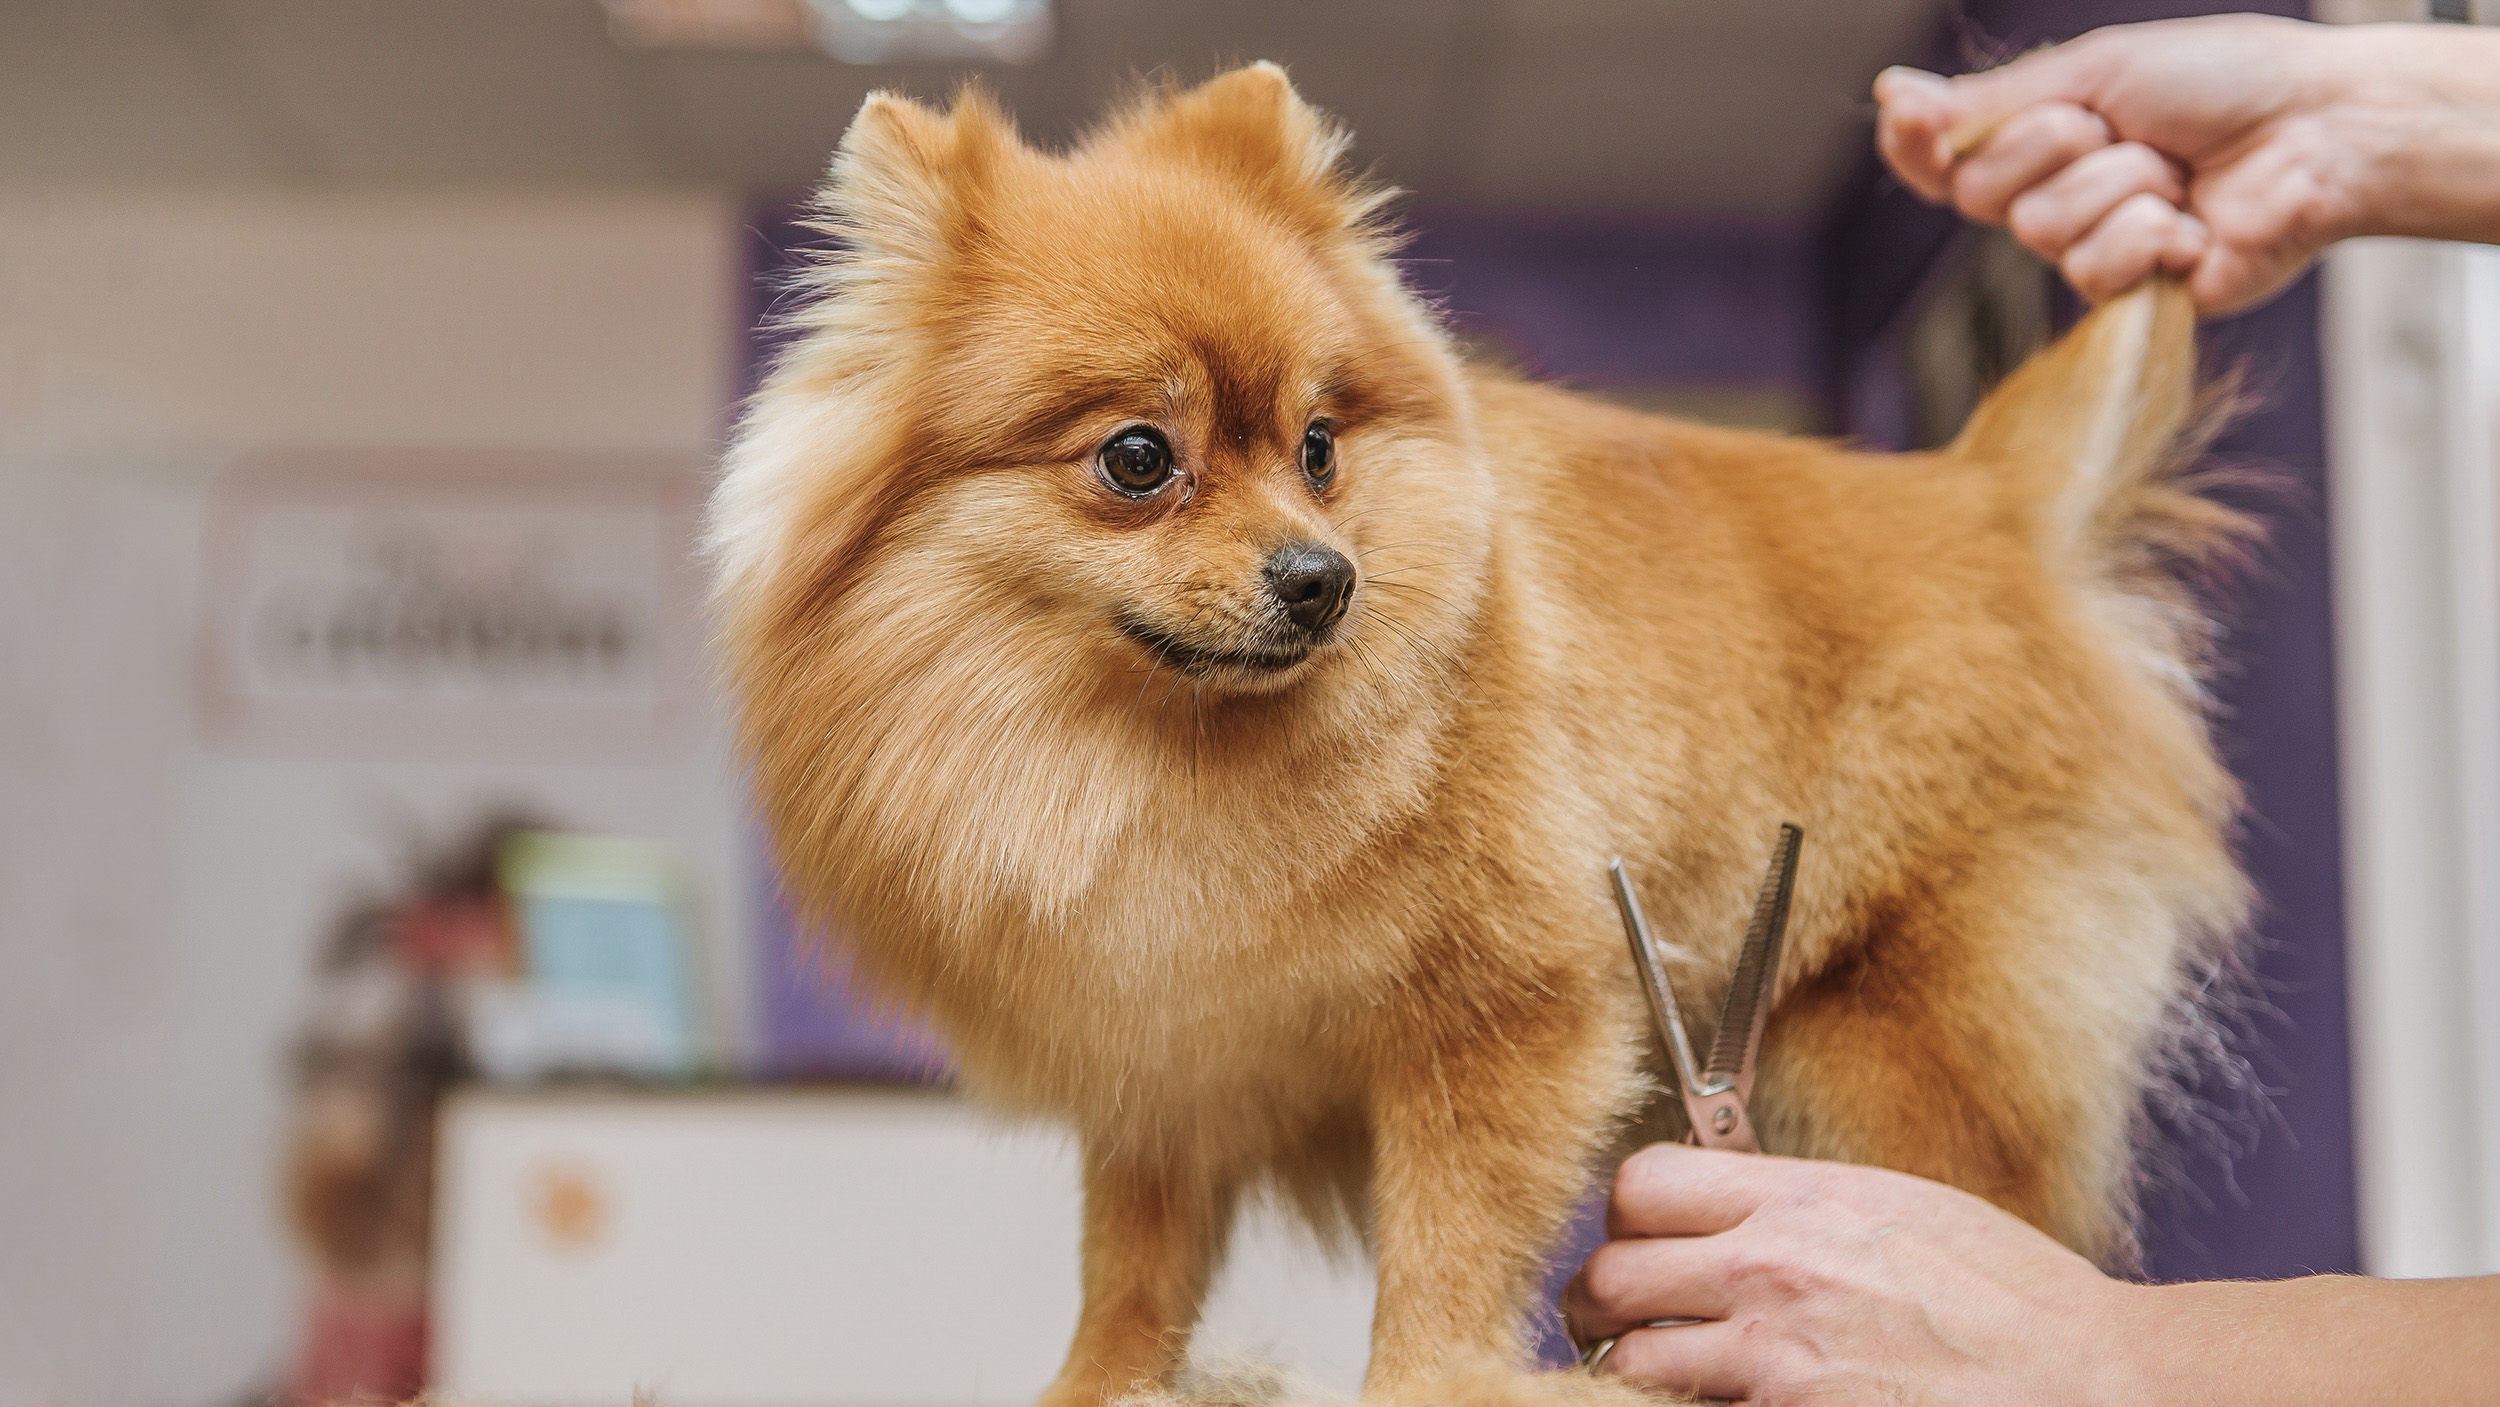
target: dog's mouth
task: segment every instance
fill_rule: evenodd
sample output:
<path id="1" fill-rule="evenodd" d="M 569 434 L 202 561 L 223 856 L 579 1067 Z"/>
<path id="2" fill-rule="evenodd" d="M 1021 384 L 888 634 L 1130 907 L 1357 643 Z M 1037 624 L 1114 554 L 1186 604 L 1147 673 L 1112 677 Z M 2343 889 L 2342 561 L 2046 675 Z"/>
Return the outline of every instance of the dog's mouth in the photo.
<path id="1" fill-rule="evenodd" d="M 1274 676 L 1306 662 L 1323 641 L 1315 638 L 1275 639 L 1218 647 L 1187 641 L 1149 622 L 1124 614 L 1117 622 L 1122 633 L 1143 647 L 1158 664 L 1191 677 L 1204 677 L 1230 670 L 1253 676 Z"/>

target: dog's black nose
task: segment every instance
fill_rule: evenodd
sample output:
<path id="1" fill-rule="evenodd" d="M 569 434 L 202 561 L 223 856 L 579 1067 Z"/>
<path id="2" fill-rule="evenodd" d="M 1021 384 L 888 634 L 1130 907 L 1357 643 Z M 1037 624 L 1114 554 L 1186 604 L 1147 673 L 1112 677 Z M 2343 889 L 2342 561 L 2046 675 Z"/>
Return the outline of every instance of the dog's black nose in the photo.
<path id="1" fill-rule="evenodd" d="M 1299 543 L 1282 547 L 1269 558 L 1264 571 L 1271 590 L 1296 626 L 1315 634 L 1329 627 L 1344 614 L 1355 578 L 1355 566 L 1345 555 L 1323 544 Z"/>

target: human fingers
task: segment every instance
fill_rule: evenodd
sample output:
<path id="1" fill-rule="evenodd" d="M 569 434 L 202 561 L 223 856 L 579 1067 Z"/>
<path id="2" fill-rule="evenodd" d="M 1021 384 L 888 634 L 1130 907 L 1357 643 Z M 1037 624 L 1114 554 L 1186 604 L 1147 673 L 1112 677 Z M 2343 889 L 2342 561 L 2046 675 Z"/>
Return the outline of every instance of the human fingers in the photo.
<path id="1" fill-rule="evenodd" d="M 2010 61 L 1954 77 L 1954 87 L 1979 112 L 2009 113 L 2040 102 L 2063 101 L 2093 106 L 2126 56 L 2109 52 L 2109 30 L 2104 29 L 2055 45 L 2037 48 Z"/>
<path id="2" fill-rule="evenodd" d="M 1961 110 L 1950 80 L 1926 71 L 1896 65 L 1877 75 L 1872 91 L 1879 108 L 1876 138 L 1879 154 L 1903 182 L 1922 197 L 1937 204 L 1946 201 L 1952 160 L 1949 156 L 1940 157 L 1940 139 L 1958 126 Z"/>
<path id="3" fill-rule="evenodd" d="M 2218 316 L 2238 312 L 2268 299 L 2305 271 L 2315 251 L 2289 251 L 2272 247 L 2250 249 L 2217 239 L 2211 240 L 2187 278 L 2188 290 L 2200 313 Z"/>
<path id="4" fill-rule="evenodd" d="M 2192 198 L 2212 229 L 2213 239 L 2188 281 L 2200 312 L 2231 313 L 2263 300 L 2297 277 L 2325 247 L 2342 238 L 2369 231 L 2362 206 L 2339 191 L 2339 182 L 2326 174 L 2333 161 L 2318 149 L 2324 140 L 2313 123 L 2296 129 L 2297 140 L 2279 140 L 2197 181 Z"/>
<path id="5" fill-rule="evenodd" d="M 2088 154 L 2109 146 L 2113 140 L 2109 127 L 2098 115 L 2074 103 L 2049 102 L 2022 109 L 2009 116 L 1954 167 L 1947 185 L 1952 202 L 1965 216 L 1989 223 L 2004 223 L 2011 202 Z"/>
<path id="6" fill-rule="evenodd" d="M 1751 1402 L 1756 1398 L 1759 1366 L 1749 1361 L 1751 1345 L 1743 1328 L 1722 1320 L 1697 1324 L 1627 1330 L 1596 1371 L 1619 1375 L 1635 1383 L 1705 1401 Z"/>
<path id="7" fill-rule="evenodd" d="M 1649 1321 L 1673 1318 L 1721 1319 L 1731 1310 L 1730 1283 L 1725 1248 L 1710 1238 L 1637 1238 L 1611 1241 L 1591 1255 L 1564 1291 L 1560 1306 L 1573 1333 L 1584 1342 L 1616 1334 Z"/>
<path id="8" fill-rule="evenodd" d="M 2022 244 L 2054 263 L 2067 249 L 2102 223 L 2122 202 L 2138 194 L 2150 194 L 2175 207 L 2184 204 L 2187 191 L 2177 169 L 2156 151 L 2140 143 L 2121 142 L 2088 153 L 2017 197 L 2007 210 L 2007 227 Z"/>
<path id="9" fill-rule="evenodd" d="M 1609 1236 L 1698 1236 L 1731 1229 L 1796 1176 L 1797 1161 L 1663 1143 L 1646 1147 L 1625 1160 L 1616 1176 L 1606 1218 Z"/>
<path id="10" fill-rule="evenodd" d="M 1896 64 L 1878 74 L 1873 91 L 1879 107 L 1877 146 L 1886 161 L 1905 183 L 1933 202 L 1947 201 L 1957 165 L 1988 143 L 2019 114 L 2048 103 L 2093 110 L 2109 83 L 2112 56 L 2104 35 L 2098 34 L 2030 54 L 1990 70 L 1950 78 Z"/>
<path id="11" fill-rule="evenodd" d="M 1896 65 L 1879 74 L 1873 89 L 1879 106 L 1877 145 L 1880 154 L 1903 182 L 1931 202 L 1944 203 L 1953 198 L 1955 182 L 1964 159 L 1987 147 L 2009 126 L 2015 128 L 2017 153 L 2030 132 L 2044 121 L 2026 108 L 1995 112 L 1975 106 L 1965 89 L 1968 79 L 1948 79 L 1923 71 Z M 2053 103 L 2049 107 L 2073 109 L 2073 104 Z M 1998 148 L 2000 165 L 2006 148 Z M 2088 141 L 2077 150 L 2089 150 Z"/>
<path id="12" fill-rule="evenodd" d="M 2083 238 L 2068 248 L 2058 262 L 2061 271 L 2082 297 L 2097 303 L 2125 292 L 2159 269 L 2183 273 L 2194 267 L 2206 249 L 2207 237 L 2202 225 L 2167 201 L 2149 193 L 2138 193 L 2122 201 Z"/>

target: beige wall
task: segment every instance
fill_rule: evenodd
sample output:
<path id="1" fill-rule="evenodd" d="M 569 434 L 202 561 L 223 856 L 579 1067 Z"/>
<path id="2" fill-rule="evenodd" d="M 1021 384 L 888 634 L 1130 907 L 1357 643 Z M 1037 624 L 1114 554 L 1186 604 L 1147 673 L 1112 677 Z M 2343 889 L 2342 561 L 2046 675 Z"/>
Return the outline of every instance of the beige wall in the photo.
<path id="1" fill-rule="evenodd" d="M 735 204 L 703 194 L 259 194 L 151 189 L 0 189 L 0 1407 L 175 1407 L 237 1400 L 277 1368 L 289 1344 L 297 1285 L 273 1202 L 286 1039 L 303 996 L 308 956 L 332 907 L 359 883 L 388 877 L 402 823 L 441 828 L 492 799 L 536 801 L 572 824 L 671 840 L 696 860 L 717 932 L 742 923 L 739 818 L 725 753 L 709 717 L 679 755 L 639 765 L 510 766 L 270 759 L 219 753 L 195 736 L 188 685 L 201 510 L 218 469 L 253 448 L 284 446 L 612 447 L 709 453 L 723 426 L 739 312 Z"/>

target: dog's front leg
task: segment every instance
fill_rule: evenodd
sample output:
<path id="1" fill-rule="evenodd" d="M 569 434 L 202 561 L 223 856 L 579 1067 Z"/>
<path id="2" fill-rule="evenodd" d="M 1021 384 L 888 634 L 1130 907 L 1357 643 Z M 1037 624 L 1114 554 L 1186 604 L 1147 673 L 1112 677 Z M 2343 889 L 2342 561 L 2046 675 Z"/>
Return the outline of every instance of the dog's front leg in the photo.
<path id="1" fill-rule="evenodd" d="M 1524 1367 L 1526 1316 L 1551 1248 L 1588 1184 L 1588 1161 L 1635 1086 L 1630 1057 L 1589 1014 L 1549 1009 L 1521 1022 L 1476 1028 L 1414 1051 L 1373 1096 L 1374 1190 L 1379 1277 L 1366 1398 L 1404 1399 L 1438 1379 L 1491 1367 Z"/>
<path id="2" fill-rule="evenodd" d="M 1198 1169 L 1132 1156 L 1105 1157 L 1087 1150 L 1082 1248 L 1082 1309 L 1070 1353 L 1058 1378 L 1040 1399 L 1041 1407 L 1093 1407 L 1140 1387 L 1161 1384 L 1181 1360 L 1231 1223 L 1234 1200 L 1230 1186 Z"/>

